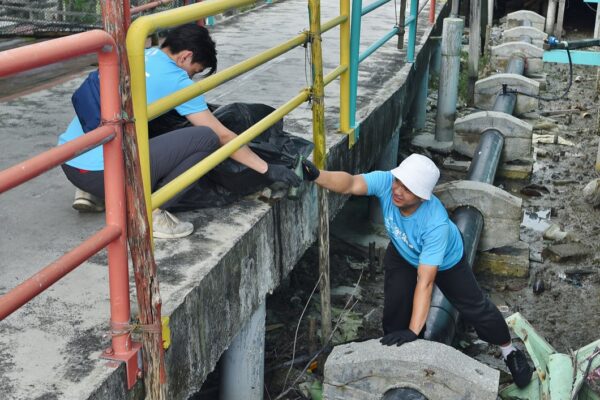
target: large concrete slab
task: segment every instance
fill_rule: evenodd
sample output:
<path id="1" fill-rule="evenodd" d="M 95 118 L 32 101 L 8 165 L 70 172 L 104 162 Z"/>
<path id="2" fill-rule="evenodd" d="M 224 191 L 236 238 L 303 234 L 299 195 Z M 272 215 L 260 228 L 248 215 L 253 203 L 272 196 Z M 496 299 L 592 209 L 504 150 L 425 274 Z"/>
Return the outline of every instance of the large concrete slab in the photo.
<path id="1" fill-rule="evenodd" d="M 454 150 L 461 154 L 468 156 L 472 158 L 479 143 L 481 134 L 488 129 L 495 129 L 501 132 L 505 139 L 502 151 L 502 159 L 504 162 L 522 159 L 530 159 L 532 152 L 532 135 L 533 127 L 529 124 L 511 115 L 505 113 L 493 111 L 481 111 L 457 119 L 455 123 Z"/>
<path id="2" fill-rule="evenodd" d="M 418 391 L 428 399 L 462 399 L 495 400 L 497 396 L 499 372 L 469 357 L 449 346 L 440 343 L 419 340 L 400 346 L 384 346 L 377 339 L 364 342 L 341 345 L 334 348 L 325 365 L 323 394 L 325 400 L 381 400 L 387 391 L 398 388 L 410 388 Z"/>
<path id="3" fill-rule="evenodd" d="M 491 66 L 497 70 L 505 71 L 509 60 L 514 55 L 523 55 L 527 60 L 525 68 L 525 75 L 530 74 L 534 74 L 542 72 L 543 68 L 543 60 L 542 62 L 543 49 L 532 44 L 519 41 L 503 43 L 491 47 Z"/>
<path id="4" fill-rule="evenodd" d="M 518 91 L 517 99 L 513 113 L 518 115 L 537 110 L 539 104 L 539 100 L 533 96 L 539 95 L 540 83 L 537 81 L 518 74 L 500 73 L 478 80 L 475 84 L 475 91 L 474 95 L 476 108 L 487 110 L 492 110 L 498 95 L 503 89 L 503 85 L 507 85 L 507 91 Z"/>
<path id="5" fill-rule="evenodd" d="M 453 181 L 436 186 L 434 193 L 443 203 L 448 210 L 452 211 L 461 206 L 470 206 L 475 208 L 483 215 L 484 225 L 478 250 L 484 251 L 512 244 L 519 240 L 520 233 L 521 211 L 522 199 L 511 194 L 493 185 L 474 181 Z"/>
<path id="6" fill-rule="evenodd" d="M 510 28 L 521 26 L 526 22 L 530 24 L 530 26 L 542 31 L 544 30 L 545 21 L 545 17 L 534 12 L 529 10 L 520 10 L 513 12 L 509 13 L 506 17 L 507 23 L 507 27 Z"/>
<path id="7" fill-rule="evenodd" d="M 180 215 L 194 223 L 196 230 L 192 236 L 183 240 L 155 242 L 164 315 L 169 315 L 173 342 L 166 353 L 169 399 L 186 399 L 189 393 L 198 389 L 234 336 L 263 298 L 277 286 L 316 237 L 317 225 L 316 191 L 314 185 L 305 185 L 301 201 L 294 202 L 286 199 L 272 204 L 249 198 L 228 207 L 200 210 Z M 140 383 L 130 392 L 126 391 L 124 367 L 115 368 L 97 357 L 108 344 L 108 282 L 105 253 L 96 256 L 0 324 L 0 398 L 110 399 L 143 398 L 143 387 Z M 5 261 L 0 266 L 0 293 L 4 293 L 99 229 L 103 223 L 103 215 L 80 215 L 70 208 L 74 189 L 57 169 L 19 188 L 0 196 L 0 224 L 3 229 L 0 252 Z M 392 40 L 360 65 L 357 120 L 361 123 L 361 140 L 349 151 L 346 137 L 337 133 L 339 86 L 337 80 L 326 88 L 326 125 L 329 168 L 360 172 L 370 168 L 409 110 L 416 80 L 413 65 L 404 64 L 405 52 L 396 50 L 396 43 Z M 3 103 L 0 109 L 0 169 L 54 146 L 58 135 L 73 116 L 69 97 L 84 77 L 83 73 L 78 79 Z M 219 50 L 219 68 L 224 68 L 281 42 L 305 29 L 308 20 L 305 0 L 286 0 L 242 15 L 211 28 Z M 279 107 L 306 85 L 305 49 L 299 48 L 206 95 L 211 103 L 260 102 Z M 363 23 L 363 47 L 385 35 L 393 23 L 393 10 L 385 7 L 370 14 Z M 285 130 L 312 140 L 309 106 L 302 106 L 285 119 Z M 420 15 L 416 66 L 426 63 L 431 49 L 426 39 L 432 34 L 439 34 L 440 24 L 429 26 L 426 11 Z M 325 72 L 338 65 L 338 35 L 335 29 L 323 36 Z M 322 2 L 323 21 L 337 14 L 338 2 Z M 330 196 L 330 208 L 332 217 L 347 198 L 341 196 Z M 266 21 L 259 30 L 253 28 L 258 20 Z M 131 280 L 132 300 L 135 291 Z"/>
<path id="8" fill-rule="evenodd" d="M 532 44 L 538 47 L 542 47 L 544 41 L 548 35 L 543 31 L 538 29 L 531 26 L 519 26 L 509 29 L 505 30 L 502 34 L 503 42 L 512 42 L 519 41 L 524 36 L 528 37 L 532 40 Z"/>

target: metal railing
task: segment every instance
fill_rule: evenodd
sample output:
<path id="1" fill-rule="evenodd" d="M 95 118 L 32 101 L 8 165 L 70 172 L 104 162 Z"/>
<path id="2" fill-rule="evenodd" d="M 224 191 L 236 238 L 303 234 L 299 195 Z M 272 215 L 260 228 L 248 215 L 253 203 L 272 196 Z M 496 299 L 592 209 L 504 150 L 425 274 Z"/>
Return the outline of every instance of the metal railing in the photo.
<path id="1" fill-rule="evenodd" d="M 381 38 L 372 44 L 364 51 L 360 52 L 361 23 L 362 17 L 391 1 L 392 0 L 377 0 L 363 8 L 362 4 L 362 0 L 352 0 L 350 51 L 350 63 L 349 67 L 350 73 L 350 92 L 348 108 L 349 108 L 349 121 L 347 125 L 347 132 L 350 133 L 350 146 L 359 138 L 360 129 L 356 122 L 356 117 L 359 64 L 394 37 L 398 36 L 398 48 L 401 49 L 404 44 L 404 28 L 408 26 L 409 31 L 406 62 L 413 63 L 415 59 L 415 50 L 417 30 L 417 23 L 418 17 L 426 5 L 430 3 L 429 18 L 429 23 L 435 23 L 435 0 L 426 0 L 419 10 L 419 0 L 411 0 L 410 5 L 410 15 L 405 19 L 404 17 L 406 5 L 406 0 L 400 0 L 400 9 L 394 11 L 399 13 L 399 17 L 394 27 L 386 34 Z M 393 6 L 396 7 L 396 1 Z"/>
<path id="2" fill-rule="evenodd" d="M 54 148 L 4 170 L 0 171 L 0 194 L 28 181 L 97 146 L 103 146 L 105 165 L 104 179 L 106 191 L 106 226 L 79 245 L 32 276 L 0 298 L 0 320 L 4 319 L 101 250 L 107 247 L 109 270 L 110 316 L 112 339 L 111 348 L 104 352 L 105 357 L 126 362 L 129 388 L 134 385 L 138 369 L 138 353 L 141 345 L 132 341 L 127 328 L 130 322 L 129 276 L 128 271 L 124 171 L 122 147 L 122 128 L 119 86 L 119 65 L 115 42 L 109 34 L 100 29 L 0 52 L 0 78 L 71 58 L 97 52 L 101 79 L 101 117 L 103 122 L 100 127 L 74 140 Z"/>
<path id="3" fill-rule="evenodd" d="M 146 38 L 159 30 L 207 18 L 230 8 L 241 7 L 254 3 L 254 0 L 222 0 L 199 3 L 138 18 L 130 27 L 127 37 L 127 49 L 130 66 L 132 95 L 144 187 L 149 214 L 187 187 L 199 179 L 224 160 L 293 110 L 311 98 L 312 87 L 302 89 L 299 94 L 278 108 L 269 115 L 209 156 L 152 194 L 150 184 L 148 121 L 170 110 L 179 105 L 251 70 L 301 45 L 306 45 L 311 40 L 309 31 L 305 31 L 281 44 L 249 58 L 188 87 L 147 105 L 146 98 L 144 52 Z M 363 53 L 359 53 L 360 33 L 360 21 L 362 17 L 391 0 L 378 0 L 362 9 L 362 0 L 353 0 L 351 19 L 349 0 L 340 0 L 340 15 L 322 24 L 319 32 L 323 33 L 339 25 L 340 29 L 340 64 L 322 79 L 325 86 L 340 76 L 340 132 L 349 135 L 349 146 L 353 145 L 358 136 L 356 121 L 356 97 L 358 81 L 358 64 L 401 31 L 397 26 Z M 411 0 L 410 17 L 404 23 L 409 29 L 407 60 L 413 63 L 419 1 Z M 325 154 L 314 158 L 318 165 Z M 352 21 L 352 34 L 350 34 L 350 18 Z M 312 63 L 322 63 L 321 59 Z"/>
<path id="4" fill-rule="evenodd" d="M 146 199 L 150 211 L 160 206 L 207 173 L 217 165 L 296 108 L 310 99 L 313 88 L 303 88 L 298 95 L 292 98 L 269 115 L 209 156 L 152 194 L 150 192 L 148 121 L 157 116 L 192 98 L 196 97 L 293 49 L 306 44 L 311 40 L 310 32 L 306 31 L 276 46 L 202 80 L 188 87 L 147 105 L 146 100 L 144 46 L 147 37 L 159 29 L 163 29 L 198 20 L 221 12 L 226 9 L 252 4 L 254 0 L 223 0 L 199 3 L 177 9 L 138 18 L 130 27 L 127 37 L 127 48 L 130 66 L 132 95 L 138 141 Z M 341 39 L 342 47 L 346 44 L 349 31 L 349 0 L 340 0 L 341 15 L 320 25 L 320 34 L 341 25 Z M 341 75 L 343 82 L 347 81 L 348 61 L 348 51 L 342 51 L 340 65 L 324 77 L 323 84 L 328 84 Z M 341 96 L 347 96 L 347 91 L 342 84 Z M 315 159 L 318 165 L 322 160 Z M 342 109 L 341 114 L 348 113 Z"/>

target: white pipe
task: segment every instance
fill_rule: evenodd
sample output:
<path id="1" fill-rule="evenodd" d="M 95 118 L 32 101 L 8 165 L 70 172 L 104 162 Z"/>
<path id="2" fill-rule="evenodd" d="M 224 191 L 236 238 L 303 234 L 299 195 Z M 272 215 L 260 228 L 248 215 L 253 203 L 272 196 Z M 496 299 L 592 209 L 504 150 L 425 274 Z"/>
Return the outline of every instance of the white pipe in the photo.
<path id="1" fill-rule="evenodd" d="M 226 352 L 222 356 L 220 388 L 219 393 L 220 400 L 263 400 L 264 394 L 264 355 L 265 333 L 266 301 L 263 301 L 234 339 Z"/>
<path id="2" fill-rule="evenodd" d="M 460 56 L 462 44 L 463 20 L 459 18 L 445 18 L 443 24 L 443 29 L 441 49 L 442 57 L 438 95 L 438 105 L 436 119 L 435 140 L 439 142 L 446 142 L 453 141 L 454 129 L 454 123 L 456 116 L 456 111 L 458 95 L 458 86 L 460 67 Z"/>
<path id="3" fill-rule="evenodd" d="M 546 20 L 545 31 L 548 35 L 553 35 L 556 15 L 558 1 L 556 0 L 549 0 L 548 3 L 548 7 Z"/>

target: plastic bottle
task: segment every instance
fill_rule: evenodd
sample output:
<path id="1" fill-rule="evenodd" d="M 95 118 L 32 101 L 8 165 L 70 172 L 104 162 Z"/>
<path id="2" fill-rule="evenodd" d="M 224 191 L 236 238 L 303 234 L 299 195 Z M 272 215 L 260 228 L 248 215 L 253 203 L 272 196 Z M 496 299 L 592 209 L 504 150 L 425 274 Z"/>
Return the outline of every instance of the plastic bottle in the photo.
<path id="1" fill-rule="evenodd" d="M 302 163 L 303 155 L 297 154 L 294 160 L 294 166 L 293 170 L 298 177 L 302 179 L 303 178 Z M 294 200 L 298 200 L 300 196 L 300 187 L 289 186 L 287 195 L 288 199 Z"/>

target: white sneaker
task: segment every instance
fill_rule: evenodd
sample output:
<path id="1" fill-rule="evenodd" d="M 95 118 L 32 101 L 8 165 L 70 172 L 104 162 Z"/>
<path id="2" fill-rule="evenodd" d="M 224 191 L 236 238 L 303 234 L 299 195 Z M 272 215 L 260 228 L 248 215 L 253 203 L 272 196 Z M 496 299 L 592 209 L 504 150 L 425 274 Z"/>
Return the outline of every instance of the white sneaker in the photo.
<path id="1" fill-rule="evenodd" d="M 172 214 L 164 210 L 158 209 L 152 213 L 153 221 L 153 237 L 156 238 L 165 239 L 182 238 L 188 236 L 193 233 L 194 228 L 192 223 L 180 221 L 179 219 Z"/>
<path id="2" fill-rule="evenodd" d="M 103 212 L 105 208 L 104 200 L 90 193 L 84 191 L 80 189 L 76 189 L 74 201 L 72 207 L 78 211 L 84 213 L 94 213 Z"/>

